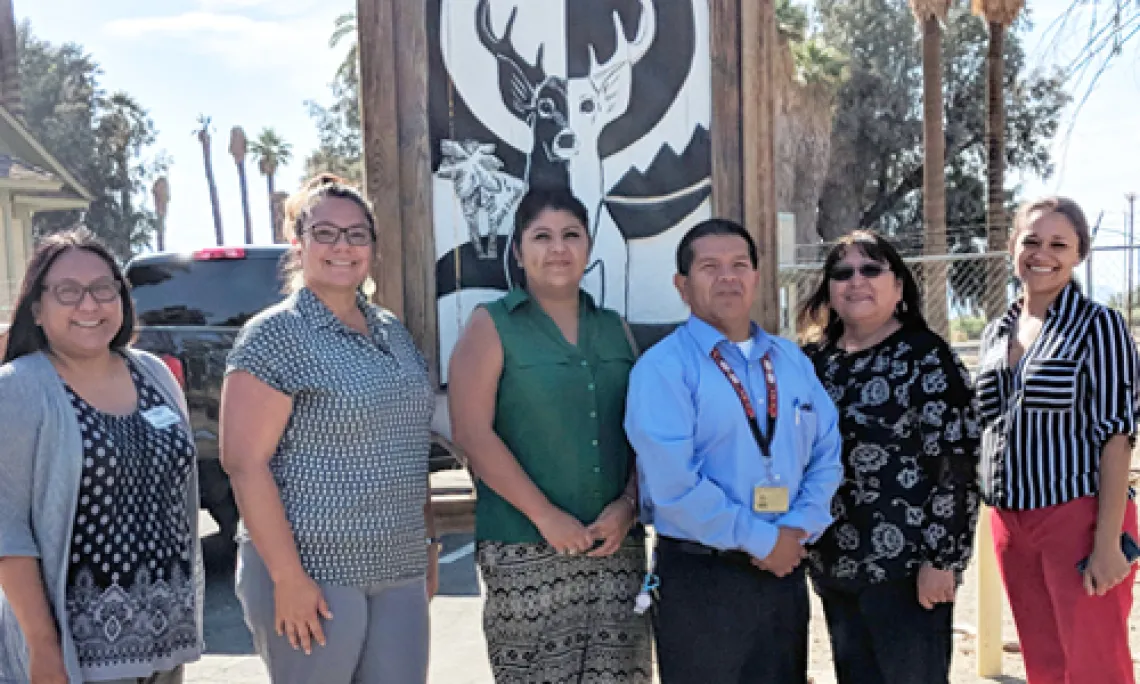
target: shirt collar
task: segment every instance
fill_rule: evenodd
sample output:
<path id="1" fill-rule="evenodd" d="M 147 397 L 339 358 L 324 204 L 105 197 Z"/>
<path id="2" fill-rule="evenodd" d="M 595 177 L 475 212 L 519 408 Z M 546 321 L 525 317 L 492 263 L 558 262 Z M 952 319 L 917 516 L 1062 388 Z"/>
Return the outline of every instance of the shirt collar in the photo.
<path id="1" fill-rule="evenodd" d="M 1072 310 L 1072 305 L 1084 297 L 1075 281 L 1070 281 L 1062 290 L 1047 309 L 1045 317 L 1046 322 L 1050 321 L 1060 312 Z M 998 328 L 998 333 L 1003 336 L 1007 336 L 1012 333 L 1024 305 L 1024 296 L 1017 299 L 1002 318 Z"/>
<path id="2" fill-rule="evenodd" d="M 512 313 L 525 303 L 532 301 L 532 298 L 528 291 L 523 288 L 515 287 L 510 290 L 502 299 L 503 304 L 509 313 Z M 580 289 L 579 292 L 579 302 L 589 310 L 593 310 L 597 308 L 595 301 L 590 294 Z"/>
<path id="3" fill-rule="evenodd" d="M 296 307 L 301 316 L 318 328 L 332 328 L 336 329 L 346 327 L 320 298 L 307 287 L 302 287 L 296 294 Z M 382 332 L 383 322 L 376 308 L 370 305 L 368 297 L 358 290 L 355 296 L 356 304 L 363 314 L 370 329 L 375 334 Z"/>
<path id="4" fill-rule="evenodd" d="M 732 344 L 725 335 L 710 324 L 692 314 L 684 325 L 696 342 L 703 356 L 710 356 L 713 349 L 722 343 Z M 748 359 L 751 360 L 759 358 L 768 352 L 773 345 L 771 338 L 759 325 L 752 321 L 750 323 L 751 338 L 755 342 Z"/>

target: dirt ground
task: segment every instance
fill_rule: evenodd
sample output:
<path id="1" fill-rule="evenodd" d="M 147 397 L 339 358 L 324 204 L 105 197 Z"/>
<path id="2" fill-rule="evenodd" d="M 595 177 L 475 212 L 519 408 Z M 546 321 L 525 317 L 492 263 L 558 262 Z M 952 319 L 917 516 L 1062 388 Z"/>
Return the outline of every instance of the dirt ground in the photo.
<path id="1" fill-rule="evenodd" d="M 1003 597 L 1003 636 L 1006 646 L 1003 658 L 1003 676 L 997 679 L 985 679 L 977 675 L 978 576 L 976 561 L 970 566 L 955 609 L 956 644 L 951 681 L 955 684 L 972 684 L 980 682 L 1026 683 L 1023 660 L 1016 649 L 1017 635 L 1010 610 Z M 830 662 L 830 650 L 821 606 L 815 600 L 812 621 L 811 663 L 815 684 L 834 684 L 835 680 L 826 664 Z M 1140 679 L 1140 586 L 1134 588 L 1134 605 L 1130 622 L 1130 639 L 1136 673 Z M 1140 489 L 1140 450 L 1134 456 L 1132 477 L 1134 486 Z"/>

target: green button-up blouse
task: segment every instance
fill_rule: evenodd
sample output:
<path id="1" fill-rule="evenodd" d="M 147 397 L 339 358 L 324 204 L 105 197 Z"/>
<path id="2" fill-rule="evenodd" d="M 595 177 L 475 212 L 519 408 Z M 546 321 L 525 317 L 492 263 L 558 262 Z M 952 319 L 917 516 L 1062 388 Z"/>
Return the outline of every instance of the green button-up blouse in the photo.
<path id="1" fill-rule="evenodd" d="M 504 358 L 497 392 L 493 427 L 524 470 L 553 504 L 585 524 L 592 523 L 607 505 L 620 496 L 631 473 L 634 459 L 622 428 L 628 379 L 635 357 L 619 315 L 612 311 L 597 307 L 588 293 L 580 293 L 578 345 L 570 345 L 554 322 L 525 290 L 515 288 L 501 299 L 486 305 L 501 340 Z M 544 539 L 528 518 L 483 483 L 477 481 L 476 539 L 516 543 L 539 543 Z"/>

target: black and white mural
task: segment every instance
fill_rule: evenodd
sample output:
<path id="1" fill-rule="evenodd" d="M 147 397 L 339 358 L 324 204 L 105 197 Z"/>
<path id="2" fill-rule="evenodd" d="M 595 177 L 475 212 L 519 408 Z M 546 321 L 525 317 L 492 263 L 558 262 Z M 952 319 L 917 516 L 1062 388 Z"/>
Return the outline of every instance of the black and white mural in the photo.
<path id="1" fill-rule="evenodd" d="M 594 246 L 583 285 L 599 303 L 626 316 L 643 342 L 651 341 L 688 315 L 672 284 L 675 247 L 686 230 L 711 212 L 710 83 L 707 0 L 429 0 L 428 31 L 430 56 L 429 103 L 440 342 L 444 367 L 461 328 L 477 305 L 500 296 L 516 279 L 509 244 L 515 206 L 530 183 L 568 185 L 589 209 Z"/>

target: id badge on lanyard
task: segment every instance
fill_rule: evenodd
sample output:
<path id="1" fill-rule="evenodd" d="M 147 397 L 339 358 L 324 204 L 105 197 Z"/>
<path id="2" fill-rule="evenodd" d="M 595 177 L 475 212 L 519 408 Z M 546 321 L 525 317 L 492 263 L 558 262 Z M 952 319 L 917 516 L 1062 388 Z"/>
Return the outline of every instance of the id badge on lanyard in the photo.
<path id="1" fill-rule="evenodd" d="M 761 452 L 765 467 L 765 476 L 753 487 L 752 508 L 755 513 L 779 513 L 788 512 L 790 505 L 789 490 L 773 467 L 771 448 L 771 443 L 774 438 L 778 411 L 778 395 L 774 367 L 769 354 L 765 354 L 760 361 L 763 369 L 766 388 L 767 407 L 767 432 L 761 432 L 757 414 L 743 384 L 718 349 L 714 347 L 711 353 L 711 357 L 733 387 L 744 410 L 753 436 Z"/>

